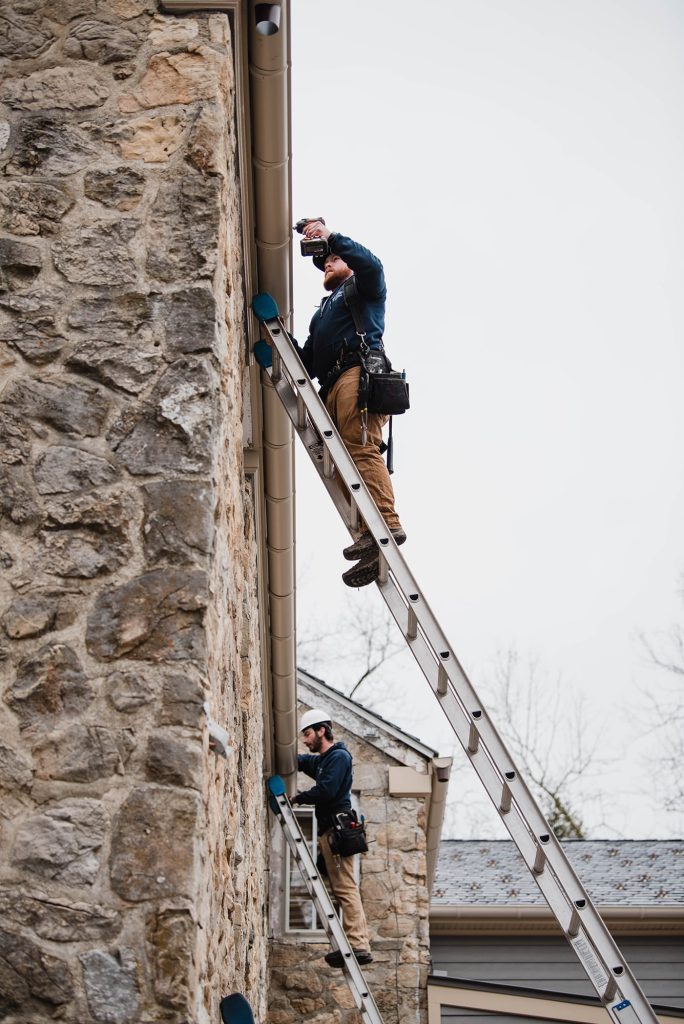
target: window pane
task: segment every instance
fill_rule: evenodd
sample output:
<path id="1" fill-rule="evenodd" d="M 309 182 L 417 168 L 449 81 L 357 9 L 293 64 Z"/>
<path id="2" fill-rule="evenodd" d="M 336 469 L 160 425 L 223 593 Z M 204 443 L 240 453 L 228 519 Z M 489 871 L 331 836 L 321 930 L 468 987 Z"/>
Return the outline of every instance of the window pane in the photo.
<path id="1" fill-rule="evenodd" d="M 322 931 L 318 921 L 314 903 L 310 900 L 305 884 L 298 866 L 292 857 L 288 847 L 287 854 L 288 894 L 286 930 Z M 297 808 L 295 813 L 312 857 L 315 862 L 317 855 L 317 844 L 316 823 L 312 808 Z"/>

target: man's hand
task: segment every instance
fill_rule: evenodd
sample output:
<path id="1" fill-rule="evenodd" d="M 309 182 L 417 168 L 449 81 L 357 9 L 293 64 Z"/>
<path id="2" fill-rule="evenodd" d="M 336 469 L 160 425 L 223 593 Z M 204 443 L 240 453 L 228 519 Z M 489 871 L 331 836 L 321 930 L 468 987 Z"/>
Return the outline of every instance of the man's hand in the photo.
<path id="1" fill-rule="evenodd" d="M 325 224 L 320 221 L 310 221 L 304 226 L 303 233 L 309 239 L 318 238 L 328 239 L 332 232 Z"/>

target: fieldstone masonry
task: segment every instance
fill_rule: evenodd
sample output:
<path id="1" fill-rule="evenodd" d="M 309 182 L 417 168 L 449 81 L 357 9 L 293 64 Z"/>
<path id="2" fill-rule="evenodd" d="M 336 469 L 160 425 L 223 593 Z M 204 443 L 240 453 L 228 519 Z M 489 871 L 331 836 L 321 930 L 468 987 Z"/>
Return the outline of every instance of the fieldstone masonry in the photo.
<path id="1" fill-rule="evenodd" d="M 265 815 L 262 786 L 263 741 L 254 501 L 242 464 L 243 309 L 238 181 L 235 163 L 233 65 L 227 15 L 161 16 L 154 0 L 12 0 L 0 4 L 0 1021 L 35 1024 L 56 1019 L 75 1024 L 196 1023 L 216 1020 L 219 995 L 243 990 L 262 1020 L 265 1012 Z M 224 762 L 208 749 L 204 704 L 235 740 L 236 752 Z"/>
<path id="2" fill-rule="evenodd" d="M 344 715 L 344 724 L 335 718 L 335 739 L 344 741 L 354 758 L 354 792 L 366 821 L 370 849 L 361 859 L 361 895 L 370 931 L 374 963 L 362 969 L 386 1024 L 423 1024 L 427 1019 L 427 979 L 429 968 L 429 896 L 427 884 L 425 799 L 391 797 L 388 784 L 388 766 L 403 763 L 424 774 L 428 767 L 420 754 L 377 731 L 355 729 L 354 716 L 336 706 L 331 697 L 309 692 L 300 680 L 300 696 L 308 703 L 299 707 L 324 706 L 334 715 Z M 314 938 L 276 928 L 279 936 L 271 943 L 269 1024 L 293 1024 L 294 1020 L 314 1024 L 360 1024 L 361 1018 L 341 971 L 329 968 L 322 957 L 330 948 L 324 935 Z M 301 775 L 299 789 L 306 789 L 312 782 Z M 274 906 L 274 920 L 280 918 Z"/>

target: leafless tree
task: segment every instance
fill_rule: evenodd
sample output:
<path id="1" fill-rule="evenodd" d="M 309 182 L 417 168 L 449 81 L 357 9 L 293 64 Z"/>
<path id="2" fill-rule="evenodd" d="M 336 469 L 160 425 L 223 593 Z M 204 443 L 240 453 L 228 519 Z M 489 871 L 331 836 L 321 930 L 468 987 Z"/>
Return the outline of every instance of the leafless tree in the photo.
<path id="1" fill-rule="evenodd" d="M 387 608 L 376 593 L 350 594 L 344 612 L 335 623 L 325 622 L 309 622 L 298 636 L 298 660 L 301 667 L 316 674 L 324 664 L 328 676 L 344 674 L 340 687 L 349 697 L 358 699 L 358 690 L 373 678 L 375 683 L 374 692 L 366 701 L 375 706 L 386 690 L 382 683 L 387 681 L 386 670 L 390 662 L 406 651 L 403 639 Z"/>
<path id="2" fill-rule="evenodd" d="M 600 724 L 590 723 L 583 696 L 570 693 L 561 678 L 544 673 L 535 659 L 522 660 L 515 648 L 498 655 L 492 676 L 482 689 L 484 699 L 518 766 L 535 793 L 556 835 L 562 838 L 585 838 L 585 810 L 592 804 L 592 820 L 602 820 L 602 804 L 598 775 L 608 766 L 608 759 L 599 755 Z M 390 674 L 393 667 L 405 673 L 407 666 L 399 664 L 402 655 L 417 673 L 402 637 L 382 600 L 372 591 L 367 594 L 353 594 L 349 599 L 344 613 L 336 621 L 310 622 L 299 630 L 298 664 L 314 674 L 324 673 L 327 682 L 381 714 L 400 723 L 403 716 L 397 702 L 398 693 Z M 467 799 L 467 814 L 461 799 L 459 830 L 490 831 L 495 825 L 487 804 L 475 786 Z M 454 748 L 440 751 L 455 756 L 454 770 L 468 774 L 468 767 L 457 743 Z M 414 718 L 409 730 L 415 733 L 419 725 Z M 426 717 L 425 728 L 431 728 Z"/>
<path id="3" fill-rule="evenodd" d="M 598 723 L 590 726 L 584 697 L 569 693 L 560 676 L 554 679 L 543 672 L 535 659 L 522 660 L 515 648 L 498 655 L 489 689 L 492 716 L 504 737 L 519 768 L 538 797 L 551 826 L 558 838 L 586 838 L 585 814 L 577 808 L 601 801 L 595 781 L 608 762 L 606 758 L 599 755 L 601 732 Z"/>
<path id="4" fill-rule="evenodd" d="M 640 639 L 651 664 L 660 670 L 663 682 L 656 692 L 648 691 L 645 696 L 648 707 L 646 725 L 657 741 L 657 751 L 655 758 L 660 767 L 659 776 L 658 799 L 667 812 L 681 814 L 684 803 L 684 775 L 681 768 L 684 763 L 684 627 L 674 624 L 670 630 L 654 639 L 641 635 Z M 680 595 L 684 601 L 684 575 L 680 581 Z"/>

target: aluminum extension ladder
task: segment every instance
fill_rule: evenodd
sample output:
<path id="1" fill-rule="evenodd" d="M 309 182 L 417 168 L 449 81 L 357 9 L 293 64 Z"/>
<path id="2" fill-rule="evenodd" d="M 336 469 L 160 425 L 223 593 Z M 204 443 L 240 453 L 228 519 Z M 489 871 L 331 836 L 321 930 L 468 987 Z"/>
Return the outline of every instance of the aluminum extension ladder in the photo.
<path id="1" fill-rule="evenodd" d="M 277 775 L 268 780 L 269 802 L 281 825 L 291 853 L 299 868 L 310 896 L 313 900 L 326 933 L 342 954 L 344 972 L 347 983 L 365 1024 L 384 1024 L 381 1015 L 366 982 L 329 895 L 324 881 L 320 876 L 297 819 L 287 796 L 283 779 Z"/>
<path id="2" fill-rule="evenodd" d="M 346 526 L 354 536 L 362 519 L 379 548 L 380 570 L 377 586 L 458 739 L 606 1010 L 617 1024 L 658 1024 L 656 1015 L 570 863 L 523 778 L 519 774 L 506 747 L 449 644 L 348 453 L 289 338 L 272 296 L 261 292 L 251 304 L 272 349 L 272 366 L 264 368 Z"/>

